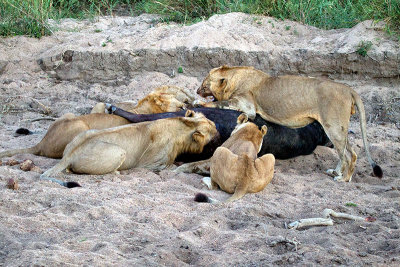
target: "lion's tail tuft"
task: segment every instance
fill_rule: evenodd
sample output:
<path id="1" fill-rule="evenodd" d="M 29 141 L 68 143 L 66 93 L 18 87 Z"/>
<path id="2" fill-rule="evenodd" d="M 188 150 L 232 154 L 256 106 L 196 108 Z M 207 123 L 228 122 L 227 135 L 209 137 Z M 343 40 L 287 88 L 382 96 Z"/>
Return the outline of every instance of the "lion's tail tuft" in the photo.
<path id="1" fill-rule="evenodd" d="M 375 163 L 371 166 L 373 167 L 373 171 L 374 175 L 380 178 L 384 177 L 383 176 L 383 172 L 380 166 Z"/>
<path id="2" fill-rule="evenodd" d="M 204 203 L 210 203 L 214 204 L 215 203 L 219 203 L 219 201 L 215 199 L 209 197 L 203 193 L 197 193 L 194 198 L 194 201 Z"/>
<path id="3" fill-rule="evenodd" d="M 209 202 L 209 198 L 206 194 L 202 193 L 197 193 L 194 198 L 194 201 L 197 202 L 207 203 Z"/>
<path id="4" fill-rule="evenodd" d="M 26 128 L 18 128 L 15 132 L 15 134 L 20 135 L 29 135 L 33 134 L 33 132 Z"/>

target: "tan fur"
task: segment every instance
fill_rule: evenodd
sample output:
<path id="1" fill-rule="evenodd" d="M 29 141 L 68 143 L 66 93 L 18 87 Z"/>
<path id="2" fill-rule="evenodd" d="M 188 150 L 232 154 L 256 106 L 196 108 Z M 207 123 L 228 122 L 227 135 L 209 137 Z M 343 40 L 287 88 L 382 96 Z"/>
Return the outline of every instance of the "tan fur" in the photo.
<path id="1" fill-rule="evenodd" d="M 28 153 L 53 158 L 61 158 L 66 145 L 76 136 L 80 133 L 92 129 L 104 129 L 124 125 L 129 123 L 129 121 L 118 116 L 108 114 L 104 114 L 104 109 L 105 105 L 103 105 L 101 114 L 94 113 L 85 115 L 76 116 L 70 112 L 64 115 L 51 125 L 43 139 L 36 145 L 32 147 L 23 149 L 16 149 L 5 151 L 0 153 L 0 159 L 4 157 L 11 156 L 22 153 Z M 174 86 L 163 86 L 156 89 L 140 101 L 131 111 L 135 113 L 148 114 L 166 112 L 175 112 L 181 110 L 184 103 L 192 100 L 186 91 Z M 101 110 L 99 103 L 95 109 Z M 176 95 L 177 99 L 174 98 Z"/>
<path id="2" fill-rule="evenodd" d="M 154 171 L 159 171 L 173 164 L 176 157 L 182 153 L 201 153 L 204 147 L 217 133 L 214 123 L 206 118 L 203 114 L 188 111 L 185 117 L 170 118 L 121 126 L 108 129 L 87 131 L 78 135 L 72 142 L 67 145 L 63 157 L 59 163 L 45 173 L 40 177 L 45 179 L 55 175 L 65 169 L 78 173 L 95 174 L 104 174 L 119 170 L 123 170 L 138 167 L 148 168 Z"/>
<path id="3" fill-rule="evenodd" d="M 349 144 L 347 135 L 350 116 L 354 113 L 354 104 L 358 108 L 363 139 L 367 157 L 371 165 L 375 165 L 369 153 L 366 136 L 366 126 L 364 106 L 358 94 L 351 88 L 343 84 L 314 78 L 297 76 L 287 76 L 273 77 L 251 67 L 231 67 L 223 66 L 218 68 L 212 69 L 197 92 L 204 97 L 212 95 L 218 101 L 205 104 L 204 106 L 236 109 L 245 112 L 252 120 L 257 113 L 266 120 L 282 125 L 295 128 L 304 126 L 316 120 L 322 125 L 326 133 L 332 142 L 339 155 L 340 161 L 336 169 L 328 171 L 336 174 L 335 180 L 350 181 L 353 173 L 356 160 L 356 154 Z"/>
<path id="4" fill-rule="evenodd" d="M 150 114 L 166 112 L 176 112 L 182 110 L 187 104 L 191 103 L 194 99 L 194 95 L 189 91 L 185 89 L 174 86 L 169 86 L 165 85 L 157 88 L 141 100 L 135 106 L 133 102 L 128 101 L 124 102 L 116 103 L 115 106 L 133 113 L 142 114 Z M 97 103 L 90 113 L 105 113 L 105 103 Z"/>
<path id="5" fill-rule="evenodd" d="M 256 157 L 262 145 L 263 137 L 267 131 L 265 124 L 260 131 L 255 123 L 247 122 L 247 116 L 243 114 L 238 117 L 238 124 L 229 139 L 224 143 L 223 147 L 217 148 L 210 161 L 211 186 L 215 189 L 218 187 L 227 192 L 234 194 L 226 201 L 230 202 L 241 198 L 247 193 L 255 193 L 264 189 L 267 184 L 272 180 L 274 172 L 275 159 L 272 154 L 266 154 L 259 158 Z"/>

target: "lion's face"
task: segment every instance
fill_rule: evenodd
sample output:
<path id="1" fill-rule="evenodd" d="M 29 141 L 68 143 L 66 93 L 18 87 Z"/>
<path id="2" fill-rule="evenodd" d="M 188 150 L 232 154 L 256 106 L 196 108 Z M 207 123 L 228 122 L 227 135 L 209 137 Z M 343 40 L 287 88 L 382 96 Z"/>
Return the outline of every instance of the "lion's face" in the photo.
<path id="1" fill-rule="evenodd" d="M 228 88 L 228 80 L 229 82 L 228 72 L 225 67 L 222 67 L 211 70 L 207 77 L 204 80 L 197 92 L 200 96 L 205 97 L 213 96 L 215 101 L 219 101 L 228 100 L 230 96 Z"/>
<path id="2" fill-rule="evenodd" d="M 201 113 L 195 112 L 188 110 L 184 118 L 181 118 L 187 126 L 194 128 L 191 136 L 192 140 L 190 146 L 187 150 L 188 152 L 197 153 L 201 153 L 205 145 L 209 143 L 213 139 L 218 137 L 218 132 L 215 125 L 212 121 L 208 119 Z"/>

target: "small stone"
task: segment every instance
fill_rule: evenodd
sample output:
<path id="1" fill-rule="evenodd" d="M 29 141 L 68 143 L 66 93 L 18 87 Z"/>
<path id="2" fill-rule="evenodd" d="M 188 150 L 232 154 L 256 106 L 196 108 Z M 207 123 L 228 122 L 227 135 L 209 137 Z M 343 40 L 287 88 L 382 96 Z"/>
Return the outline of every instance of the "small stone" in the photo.
<path id="1" fill-rule="evenodd" d="M 9 159 L 6 163 L 6 165 L 12 166 L 17 165 L 20 163 L 20 162 L 15 159 Z"/>
<path id="2" fill-rule="evenodd" d="M 23 161 L 20 166 L 20 169 L 24 171 L 30 171 L 32 168 L 33 167 L 35 166 L 32 160 L 26 159 L 28 160 Z"/>
<path id="3" fill-rule="evenodd" d="M 30 171 L 39 173 L 43 173 L 43 172 L 40 167 L 39 167 L 35 165 L 30 169 Z"/>
<path id="4" fill-rule="evenodd" d="M 18 190 L 19 187 L 18 184 L 17 180 L 16 180 L 12 178 L 8 179 L 7 183 L 7 187 L 10 189 L 14 190 Z"/>

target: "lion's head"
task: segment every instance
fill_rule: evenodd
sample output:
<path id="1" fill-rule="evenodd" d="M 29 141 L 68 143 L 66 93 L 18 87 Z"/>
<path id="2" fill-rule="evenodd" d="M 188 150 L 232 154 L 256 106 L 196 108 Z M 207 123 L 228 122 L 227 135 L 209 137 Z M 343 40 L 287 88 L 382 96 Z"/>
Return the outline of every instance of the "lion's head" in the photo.
<path id="1" fill-rule="evenodd" d="M 246 114 L 242 113 L 242 114 L 238 116 L 237 123 L 236 127 L 235 128 L 232 132 L 231 136 L 235 136 L 239 138 L 237 139 L 244 140 L 248 140 L 252 142 L 258 149 L 258 153 L 260 151 L 262 144 L 264 135 L 267 133 L 267 127 L 268 126 L 264 125 L 260 128 L 255 124 L 251 122 L 248 121 L 248 117 Z"/>
<path id="2" fill-rule="evenodd" d="M 219 134 L 214 123 L 210 120 L 206 118 L 203 114 L 198 112 L 194 112 L 188 109 L 184 117 L 179 119 L 187 126 L 192 128 L 191 140 L 195 142 L 190 142 L 190 146 L 185 149 L 185 152 L 197 153 L 201 153 L 205 145 L 209 143 L 212 139 L 217 138 Z"/>
<path id="3" fill-rule="evenodd" d="M 203 81 L 201 87 L 196 91 L 200 96 L 205 97 L 213 96 L 215 101 L 222 101 L 230 99 L 232 95 L 237 89 L 237 85 L 238 81 L 246 79 L 246 73 L 250 70 L 254 70 L 254 67 L 230 67 L 225 65 L 220 67 L 212 69 L 207 76 Z"/>

